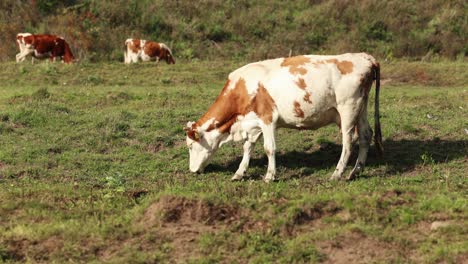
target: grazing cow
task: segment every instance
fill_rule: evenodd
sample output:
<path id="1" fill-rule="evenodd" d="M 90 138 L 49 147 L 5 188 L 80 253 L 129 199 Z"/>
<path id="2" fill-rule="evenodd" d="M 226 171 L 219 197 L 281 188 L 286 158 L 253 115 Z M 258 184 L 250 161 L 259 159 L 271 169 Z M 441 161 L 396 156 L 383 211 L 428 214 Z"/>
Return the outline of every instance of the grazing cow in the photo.
<path id="1" fill-rule="evenodd" d="M 24 61 L 27 56 L 31 55 L 33 64 L 34 62 L 34 58 L 43 59 L 50 58 L 51 61 L 55 61 L 57 57 L 58 58 L 62 58 L 65 63 L 70 63 L 75 59 L 73 55 L 67 42 L 61 37 L 55 36 L 56 35 L 41 34 L 19 33 L 16 38 L 16 42 L 20 51 L 16 56 L 16 61 L 20 62 Z"/>
<path id="2" fill-rule="evenodd" d="M 154 60 L 157 62 L 162 59 L 166 61 L 169 64 L 176 64 L 170 48 L 163 43 L 159 43 L 152 41 L 145 40 L 139 39 L 128 39 L 125 41 L 124 60 L 126 64 L 138 62 L 139 58 L 143 61 L 147 61 Z"/>
<path id="3" fill-rule="evenodd" d="M 352 138 L 356 129 L 359 140 L 359 154 L 356 164 L 347 179 L 353 179 L 364 167 L 373 132 L 367 120 L 367 101 L 373 80 L 376 80 L 375 111 L 375 142 L 380 155 L 383 151 L 379 114 L 380 69 L 376 60 L 366 53 L 347 54 L 333 56 L 307 55 L 267 60 L 246 65 L 230 73 L 221 93 L 203 116 L 197 122 L 188 122 L 185 128 L 190 158 L 190 171 L 195 172 L 202 172 L 217 149 L 223 144 L 230 141 L 244 141 L 242 162 L 231 180 L 238 180 L 242 178 L 248 166 L 253 147 L 259 136 L 263 134 L 265 151 L 268 158 L 268 168 L 264 180 L 268 182 L 274 180 L 276 171 L 275 158 L 275 129 L 281 127 L 303 129 L 316 129 L 335 122 L 341 129 L 343 146 L 341 156 L 336 169 L 330 179 L 341 179 L 352 150 Z"/>

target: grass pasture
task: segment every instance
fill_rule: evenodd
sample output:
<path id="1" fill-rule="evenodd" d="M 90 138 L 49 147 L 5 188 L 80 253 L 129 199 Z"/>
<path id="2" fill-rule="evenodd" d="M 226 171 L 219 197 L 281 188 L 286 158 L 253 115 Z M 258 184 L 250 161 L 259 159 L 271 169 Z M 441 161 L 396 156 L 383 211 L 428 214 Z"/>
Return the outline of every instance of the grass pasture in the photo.
<path id="1" fill-rule="evenodd" d="M 382 64 L 381 115 L 385 153 L 384 159 L 377 159 L 372 146 L 366 170 L 356 181 L 328 182 L 339 158 L 341 146 L 338 128 L 331 126 L 315 131 L 277 130 L 277 182 L 266 184 L 260 179 L 266 171 L 267 162 L 261 144 L 257 144 L 246 182 L 229 182 L 243 156 L 241 144 L 230 144 L 222 147 L 204 174 L 194 175 L 188 172 L 188 153 L 182 128 L 188 121 L 198 119 L 218 95 L 229 72 L 246 63 L 239 61 L 179 61 L 173 65 L 147 63 L 127 66 L 120 63 L 85 63 L 70 65 L 44 63 L 32 64 L 2 63 L 0 97 L 0 262 L 62 263 L 71 262 L 149 263 L 154 262 L 211 263 L 283 263 L 336 262 L 459 263 L 468 258 L 467 166 L 468 140 L 468 73 L 464 62 L 421 63 L 400 61 Z M 373 112 L 373 91 L 370 106 L 371 125 Z M 350 162 L 355 162 L 356 152 Z"/>

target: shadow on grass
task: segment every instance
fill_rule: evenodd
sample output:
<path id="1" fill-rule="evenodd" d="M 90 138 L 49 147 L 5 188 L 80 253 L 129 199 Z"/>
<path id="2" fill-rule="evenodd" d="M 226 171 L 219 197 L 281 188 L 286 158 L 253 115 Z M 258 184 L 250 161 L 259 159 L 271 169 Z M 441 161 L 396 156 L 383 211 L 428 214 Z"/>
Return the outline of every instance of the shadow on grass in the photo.
<path id="1" fill-rule="evenodd" d="M 385 165 L 386 167 L 384 174 L 379 176 L 388 176 L 397 173 L 405 173 L 413 170 L 418 166 L 426 162 L 434 164 L 445 163 L 466 156 L 468 152 L 468 141 L 464 140 L 444 140 L 436 139 L 434 140 L 400 140 L 398 141 L 388 140 L 384 142 L 384 158 L 378 158 L 374 145 L 371 146 L 367 161 L 367 167 L 374 168 Z M 283 178 L 285 180 L 302 177 L 300 175 L 309 175 L 319 170 L 334 169 L 339 159 L 341 152 L 341 145 L 330 143 L 325 149 L 308 152 L 301 152 L 293 151 L 285 153 L 277 153 L 276 156 L 277 169 L 285 168 L 290 169 L 301 170 L 301 174 Z M 240 156 L 235 159 L 228 161 L 224 164 L 212 164 L 207 167 L 207 172 L 223 172 L 230 171 L 234 174 L 240 163 L 242 156 Z M 249 168 L 256 168 L 265 169 L 266 173 L 267 161 L 266 155 L 261 157 L 251 159 Z M 353 153 L 350 159 L 347 169 L 351 169 L 354 165 L 357 158 L 358 149 L 357 144 L 353 149 Z M 252 175 L 248 173 L 249 177 L 255 179 L 259 179 L 264 175 Z M 238 152 L 243 153 L 240 147 Z"/>

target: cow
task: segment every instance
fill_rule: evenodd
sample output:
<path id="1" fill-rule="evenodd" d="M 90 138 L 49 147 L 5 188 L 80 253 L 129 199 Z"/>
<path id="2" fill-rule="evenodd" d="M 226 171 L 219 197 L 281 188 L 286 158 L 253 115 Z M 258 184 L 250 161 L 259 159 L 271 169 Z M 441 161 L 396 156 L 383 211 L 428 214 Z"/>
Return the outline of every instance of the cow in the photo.
<path id="1" fill-rule="evenodd" d="M 189 149 L 189 169 L 193 172 L 203 172 L 213 155 L 220 146 L 231 141 L 245 141 L 243 147 L 243 157 L 238 168 L 231 180 L 240 180 L 244 177 L 256 140 L 263 134 L 265 152 L 268 158 L 268 166 L 264 181 L 269 182 L 275 180 L 276 169 L 275 150 L 275 129 L 280 128 L 316 129 L 335 122 L 341 129 L 342 137 L 342 153 L 336 168 L 330 179 L 335 180 L 341 179 L 351 154 L 353 134 L 357 132 L 359 143 L 359 154 L 355 165 L 347 179 L 352 180 L 363 170 L 373 133 L 367 118 L 367 105 L 369 93 L 374 79 L 376 83 L 374 138 L 378 153 L 382 156 L 383 150 L 379 111 L 380 65 L 372 56 L 365 53 L 348 53 L 340 55 L 304 55 L 292 57 L 272 59 L 248 64 L 230 73 L 222 91 L 206 113 L 196 122 L 188 122 L 184 129 L 186 133 L 186 143 Z"/>
<path id="2" fill-rule="evenodd" d="M 169 64 L 176 64 L 171 50 L 168 46 L 163 43 L 159 43 L 152 41 L 140 39 L 132 39 L 130 38 L 125 41 L 124 54 L 124 61 L 126 64 L 135 63 L 140 59 L 143 61 L 149 61 L 154 60 L 158 63 L 161 59 L 166 61 L 168 65 Z"/>
<path id="3" fill-rule="evenodd" d="M 31 55 L 32 59 L 32 63 L 34 63 L 34 58 L 43 59 L 50 58 L 51 61 L 55 61 L 57 58 L 61 58 L 66 63 L 70 63 L 75 59 L 73 55 L 67 42 L 61 37 L 54 35 L 45 34 L 41 34 L 19 33 L 16 37 L 16 42 L 20 51 L 16 56 L 16 62 L 20 62 L 24 61 L 27 56 Z"/>

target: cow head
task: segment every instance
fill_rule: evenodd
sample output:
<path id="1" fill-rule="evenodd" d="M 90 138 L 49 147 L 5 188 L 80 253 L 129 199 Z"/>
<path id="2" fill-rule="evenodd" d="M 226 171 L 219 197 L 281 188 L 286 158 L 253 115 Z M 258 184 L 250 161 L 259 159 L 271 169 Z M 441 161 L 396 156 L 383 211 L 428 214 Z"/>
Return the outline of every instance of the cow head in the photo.
<path id="1" fill-rule="evenodd" d="M 166 56 L 166 62 L 169 64 L 175 64 L 175 61 L 172 55 L 173 54 L 168 53 Z"/>
<path id="2" fill-rule="evenodd" d="M 160 52 L 159 59 L 163 59 L 165 60 L 167 64 L 175 64 L 175 60 L 172 54 L 172 52 L 170 48 L 166 45 L 163 43 L 161 43 L 159 44 L 161 49 Z"/>
<path id="3" fill-rule="evenodd" d="M 203 172 L 204 168 L 208 165 L 210 160 L 222 142 L 228 135 L 220 134 L 218 130 L 216 129 L 208 131 L 206 128 L 200 127 L 194 122 L 188 122 L 184 129 L 187 135 L 186 140 L 187 146 L 189 149 L 190 171 L 195 172 Z"/>
<path id="4" fill-rule="evenodd" d="M 175 64 L 175 61 L 171 51 L 169 48 L 164 46 L 163 49 L 162 56 L 163 60 L 164 58 L 166 62 L 168 64 Z"/>

